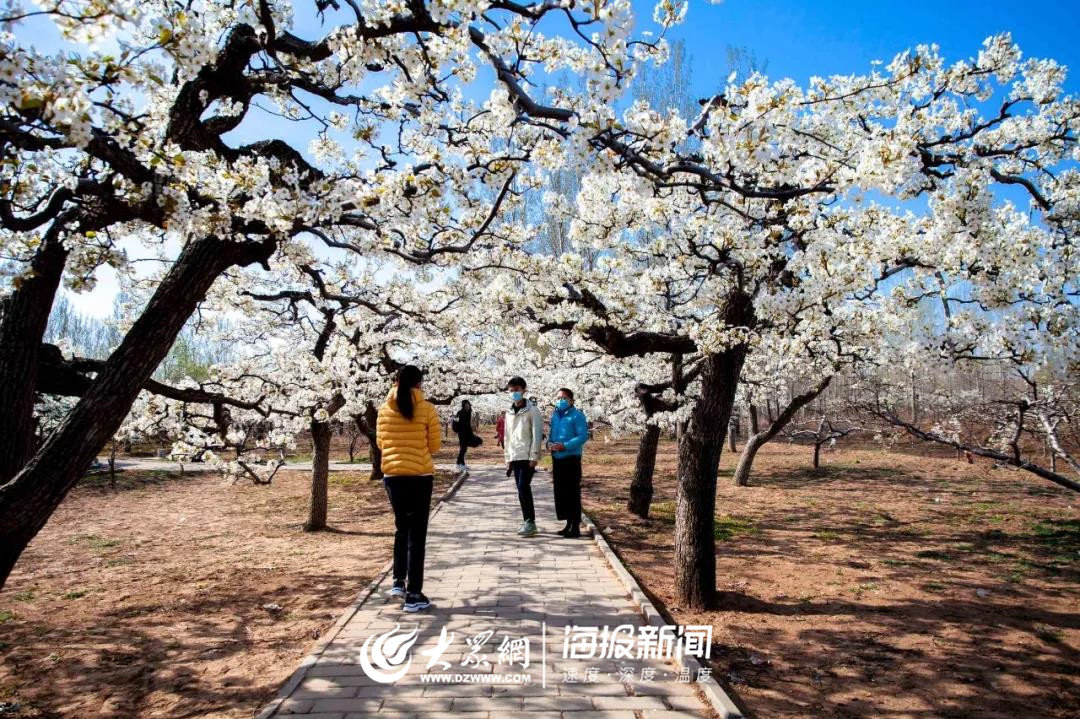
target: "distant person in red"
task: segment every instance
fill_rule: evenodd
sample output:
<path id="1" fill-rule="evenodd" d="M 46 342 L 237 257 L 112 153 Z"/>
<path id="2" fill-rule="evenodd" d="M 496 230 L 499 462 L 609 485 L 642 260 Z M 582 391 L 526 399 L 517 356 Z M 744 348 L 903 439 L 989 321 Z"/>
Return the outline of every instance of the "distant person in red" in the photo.
<path id="1" fill-rule="evenodd" d="M 505 414 L 500 412 L 496 420 L 495 435 L 499 447 L 504 449 L 505 429 Z"/>

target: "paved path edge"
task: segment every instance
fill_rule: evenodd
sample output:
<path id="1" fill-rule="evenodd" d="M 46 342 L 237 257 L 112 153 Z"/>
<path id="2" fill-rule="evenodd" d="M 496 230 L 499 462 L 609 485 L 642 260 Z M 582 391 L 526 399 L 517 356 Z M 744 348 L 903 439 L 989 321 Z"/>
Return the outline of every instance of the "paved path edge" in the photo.
<path id="1" fill-rule="evenodd" d="M 390 558 L 384 565 L 358 594 L 356 599 L 348 606 L 334 624 L 317 641 L 310 652 L 304 657 L 291 675 L 282 683 L 273 699 L 261 710 L 254 714 L 255 719 L 270 719 L 303 680 L 309 667 L 315 664 L 326 648 L 337 636 L 340 631 L 362 606 L 392 569 L 394 559 Z M 455 494 L 470 475 L 466 474 L 456 479 L 453 483 L 443 494 L 428 517 L 434 517 Z"/>
<path id="2" fill-rule="evenodd" d="M 582 513 L 585 524 L 590 530 L 596 544 L 613 572 L 623 585 L 633 604 L 637 606 L 642 616 L 649 624 L 659 627 L 668 625 L 667 621 L 644 592 L 637 581 L 608 543 L 599 529 L 588 514 L 583 509 Z M 710 675 L 706 681 L 694 683 L 705 696 L 710 706 L 724 719 L 746 719 L 744 714 L 717 681 Z M 679 657 L 674 660 L 679 667 L 689 669 L 691 676 L 696 676 L 703 665 L 694 657 Z"/>

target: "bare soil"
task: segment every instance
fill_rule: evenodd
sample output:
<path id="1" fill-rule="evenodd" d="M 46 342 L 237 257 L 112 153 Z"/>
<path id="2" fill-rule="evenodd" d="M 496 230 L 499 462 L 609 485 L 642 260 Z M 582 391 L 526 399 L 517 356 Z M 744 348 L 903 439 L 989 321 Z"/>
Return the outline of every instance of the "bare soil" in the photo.
<path id="1" fill-rule="evenodd" d="M 759 456 L 750 488 L 731 485 L 735 457 L 725 451 L 717 497 L 717 566 L 719 601 L 714 610 L 702 612 L 679 607 L 673 592 L 674 449 L 670 441 L 661 445 L 651 520 L 639 520 L 625 510 L 637 441 L 590 444 L 583 491 L 585 507 L 648 592 L 678 623 L 714 626 L 713 671 L 754 717 L 980 717 L 1080 717 L 1080 496 L 1023 472 L 939 456 L 865 448 L 823 452 L 821 471 L 810 469 L 812 448 L 784 443 L 767 446 Z"/>
<path id="2" fill-rule="evenodd" d="M 274 694 L 315 640 L 324 633 L 391 555 L 393 520 L 383 486 L 360 471 L 330 474 L 329 532 L 306 533 L 300 528 L 307 515 L 309 473 L 283 471 L 270 486 L 233 485 L 212 474 L 120 473 L 117 489 L 110 489 L 104 477 L 90 477 L 75 488 L 24 554 L 0 596 L 0 717 L 248 717 Z M 443 493 L 450 483 L 442 476 L 436 478 L 436 495 Z"/>
<path id="3" fill-rule="evenodd" d="M 725 452 L 718 494 L 718 607 L 705 613 L 680 609 L 673 596 L 672 542 L 675 457 L 670 441 L 660 447 L 652 520 L 640 521 L 624 511 L 637 443 L 598 438 L 587 447 L 585 506 L 658 604 L 678 622 L 714 625 L 713 671 L 754 717 L 1078 717 L 1080 693 L 1080 497 L 1020 472 L 956 460 L 944 453 L 886 452 L 872 447 L 825 452 L 821 472 L 810 470 L 810 448 L 784 444 L 767 446 L 760 456 L 751 488 L 730 486 L 734 457 Z M 382 486 L 359 471 L 330 474 L 330 532 L 303 533 L 309 479 L 305 472 L 284 472 L 268 487 L 229 484 L 212 474 L 122 473 L 116 490 L 102 477 L 89 478 L 74 490 L 25 553 L 0 597 L 0 710 L 3 717 L 248 717 L 273 694 L 301 658 L 389 557 L 393 522 Z M 490 428 L 483 428 L 484 446 L 469 453 L 469 464 L 502 462 Z M 436 461 L 453 463 L 457 439 L 451 436 Z M 334 458 L 343 459 L 344 445 L 336 440 Z M 438 476 L 437 494 L 450 483 Z"/>

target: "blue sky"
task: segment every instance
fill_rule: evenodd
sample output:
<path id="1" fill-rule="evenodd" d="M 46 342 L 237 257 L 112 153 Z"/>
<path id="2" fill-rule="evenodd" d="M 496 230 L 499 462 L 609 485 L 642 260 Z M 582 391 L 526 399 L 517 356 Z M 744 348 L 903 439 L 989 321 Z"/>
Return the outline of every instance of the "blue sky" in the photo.
<path id="1" fill-rule="evenodd" d="M 683 38 L 693 61 L 694 89 L 704 95 L 723 85 L 728 71 L 725 50 L 728 45 L 748 47 L 760 61 L 768 61 L 767 73 L 771 78 L 792 77 L 802 84 L 811 76 L 868 72 L 872 60 L 888 61 L 901 50 L 920 44 L 937 43 L 948 61 L 975 56 L 986 36 L 1009 31 L 1027 57 L 1050 57 L 1074 70 L 1065 87 L 1073 94 L 1080 90 L 1080 1 L 1057 2 L 943 1 L 907 0 L 903 2 L 876 2 L 833 0 L 726 0 L 718 5 L 692 0 L 686 23 L 670 31 L 669 38 Z M 652 1 L 640 0 L 634 4 L 641 15 L 651 12 Z"/>

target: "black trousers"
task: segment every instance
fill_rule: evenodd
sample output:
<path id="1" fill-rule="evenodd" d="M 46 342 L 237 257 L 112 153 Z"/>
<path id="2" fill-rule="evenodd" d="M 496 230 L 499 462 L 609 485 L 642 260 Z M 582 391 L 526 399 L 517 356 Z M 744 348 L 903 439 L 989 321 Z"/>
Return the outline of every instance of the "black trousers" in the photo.
<path id="1" fill-rule="evenodd" d="M 466 453 L 468 448 L 467 439 L 463 437 L 459 437 L 459 450 L 457 458 L 457 465 L 465 465 Z"/>
<path id="2" fill-rule="evenodd" d="M 422 591 L 427 531 L 433 485 L 433 476 L 384 476 L 384 483 L 395 517 L 395 532 L 393 558 L 393 582 L 407 582 L 406 593 L 418 593 Z"/>
<path id="3" fill-rule="evenodd" d="M 513 473 L 523 518 L 526 521 L 535 521 L 535 513 L 531 487 L 531 482 L 535 472 L 529 460 L 518 460 L 510 462 L 510 467 Z"/>
<path id="4" fill-rule="evenodd" d="M 571 527 L 578 527 L 580 523 L 581 511 L 581 487 L 582 469 L 580 456 L 570 456 L 562 458 L 553 458 L 553 491 L 557 518 L 568 521 Z"/>

